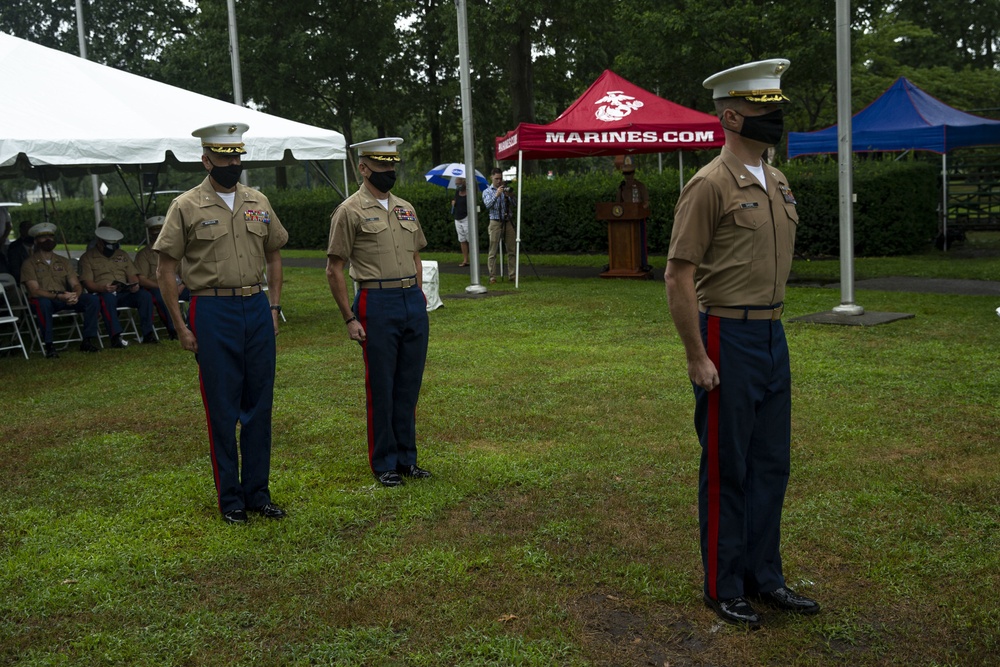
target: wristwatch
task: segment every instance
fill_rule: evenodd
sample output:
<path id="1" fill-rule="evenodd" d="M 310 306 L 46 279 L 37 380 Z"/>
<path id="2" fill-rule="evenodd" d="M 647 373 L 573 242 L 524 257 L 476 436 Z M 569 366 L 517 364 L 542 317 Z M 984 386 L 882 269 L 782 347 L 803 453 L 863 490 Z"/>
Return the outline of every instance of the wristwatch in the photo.
<path id="1" fill-rule="evenodd" d="M 282 311 L 282 307 L 279 305 L 271 305 L 269 310 L 276 311 L 280 314 Z"/>

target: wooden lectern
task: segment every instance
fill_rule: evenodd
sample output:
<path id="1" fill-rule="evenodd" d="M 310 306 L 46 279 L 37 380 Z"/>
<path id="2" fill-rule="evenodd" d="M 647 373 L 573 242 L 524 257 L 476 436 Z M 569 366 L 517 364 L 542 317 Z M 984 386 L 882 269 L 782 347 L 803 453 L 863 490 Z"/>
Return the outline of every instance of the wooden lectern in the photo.
<path id="1" fill-rule="evenodd" d="M 643 243 L 641 221 L 648 216 L 648 212 L 640 203 L 597 202 L 596 207 L 596 218 L 608 222 L 608 242 L 609 264 L 608 270 L 599 275 L 603 278 L 625 278 L 652 279 L 652 271 L 642 269 L 642 247 Z"/>

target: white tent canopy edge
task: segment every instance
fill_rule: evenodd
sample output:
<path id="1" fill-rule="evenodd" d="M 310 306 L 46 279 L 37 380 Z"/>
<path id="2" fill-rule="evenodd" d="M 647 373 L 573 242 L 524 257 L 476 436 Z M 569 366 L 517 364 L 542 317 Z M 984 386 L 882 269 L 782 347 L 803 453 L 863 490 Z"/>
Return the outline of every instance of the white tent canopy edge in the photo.
<path id="1" fill-rule="evenodd" d="M 291 164 L 296 161 L 347 160 L 346 140 L 341 133 L 289 120 L 151 80 L 32 43 L 0 32 L 0 90 L 3 96 L 4 119 L 0 129 L 0 175 L 11 175 L 27 167 L 84 168 L 92 172 L 113 170 L 125 165 L 153 165 L 165 162 L 200 163 L 202 151 L 198 140 L 190 134 L 194 129 L 221 122 L 245 122 L 251 127 L 244 136 L 247 152 L 245 167 Z"/>

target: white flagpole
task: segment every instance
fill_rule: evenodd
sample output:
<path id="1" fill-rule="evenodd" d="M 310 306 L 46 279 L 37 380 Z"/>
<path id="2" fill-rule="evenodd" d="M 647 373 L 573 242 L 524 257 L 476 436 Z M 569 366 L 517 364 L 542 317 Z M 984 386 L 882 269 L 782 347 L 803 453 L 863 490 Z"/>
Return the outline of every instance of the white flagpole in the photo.
<path id="1" fill-rule="evenodd" d="M 228 28 L 230 47 L 231 63 L 233 83 L 234 103 L 239 106 L 243 106 L 243 101 L 238 40 L 237 23 L 235 8 L 235 0 L 227 0 L 228 16 Z M 245 169 L 241 175 L 240 180 L 244 185 L 248 185 L 248 175 Z"/>
<path id="2" fill-rule="evenodd" d="M 467 196 L 470 200 L 468 208 L 469 228 L 469 237 L 470 285 L 465 288 L 467 293 L 481 294 L 487 291 L 486 287 L 480 284 L 480 264 L 479 266 L 477 211 L 479 196 L 479 189 L 474 166 L 474 139 L 471 94 L 471 83 L 466 0 L 455 0 L 457 13 L 460 68 L 460 90 L 463 126 L 464 158 Z"/>
<path id="3" fill-rule="evenodd" d="M 86 36 L 83 13 L 82 0 L 76 0 L 76 10 L 78 33 L 79 49 L 81 58 L 88 59 L 86 45 Z M 103 217 L 102 210 L 98 176 L 92 173 L 91 177 L 93 196 L 95 223 L 95 229 Z M 43 190 L 47 187 L 47 183 L 42 183 Z"/>
<path id="4" fill-rule="evenodd" d="M 851 13 L 849 0 L 836 0 L 836 39 L 838 134 L 840 237 L 841 304 L 832 310 L 836 313 L 846 315 L 864 315 L 864 309 L 854 303 L 853 192 L 852 160 L 853 156 L 852 136 L 850 50 Z"/>

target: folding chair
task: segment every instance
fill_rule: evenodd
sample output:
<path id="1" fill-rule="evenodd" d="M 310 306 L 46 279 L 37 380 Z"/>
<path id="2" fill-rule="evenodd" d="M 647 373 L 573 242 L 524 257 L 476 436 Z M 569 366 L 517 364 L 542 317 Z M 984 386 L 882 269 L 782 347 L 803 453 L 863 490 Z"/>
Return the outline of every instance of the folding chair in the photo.
<path id="1" fill-rule="evenodd" d="M 11 289 L 1 273 L 0 280 L 8 290 L 8 297 L 13 293 L 15 302 L 14 309 L 23 319 L 23 325 L 30 340 L 29 353 L 39 352 L 44 354 L 44 345 L 43 336 L 34 313 L 30 305 L 30 296 L 26 287 L 22 285 L 17 289 Z M 64 310 L 52 314 L 53 328 L 53 345 L 58 349 L 66 349 L 71 343 L 83 341 L 81 322 L 82 315 L 72 310 Z"/>
<path id="2" fill-rule="evenodd" d="M 135 314 L 132 307 L 125 306 L 118 306 L 117 312 L 122 331 L 122 338 L 132 337 L 141 342 L 142 336 L 138 327 Z M 103 339 L 110 337 L 110 333 L 106 331 L 106 327 L 102 317 L 100 318 L 99 333 L 99 344 L 104 347 Z M 154 335 L 156 335 L 155 328 L 154 329 Z"/>
<path id="3" fill-rule="evenodd" d="M 31 314 L 26 301 L 23 298 L 20 287 L 17 283 L 12 274 L 6 273 L 0 273 L 0 283 L 5 289 L 8 294 L 8 302 L 10 306 L 11 314 L 19 317 L 19 326 L 23 334 L 33 340 L 34 334 L 34 330 L 32 326 L 33 321 L 30 316 Z"/>
<path id="4" fill-rule="evenodd" d="M 28 351 L 21 335 L 21 330 L 19 324 L 19 316 L 15 315 L 7 296 L 6 288 L 0 282 L 0 297 L 2 297 L 2 303 L 0 303 L 0 327 L 5 328 L 9 326 L 11 330 L 8 338 L 0 334 L 0 351 L 20 349 L 26 360 L 28 359 Z M 17 343 L 13 344 L 16 338 Z"/>

